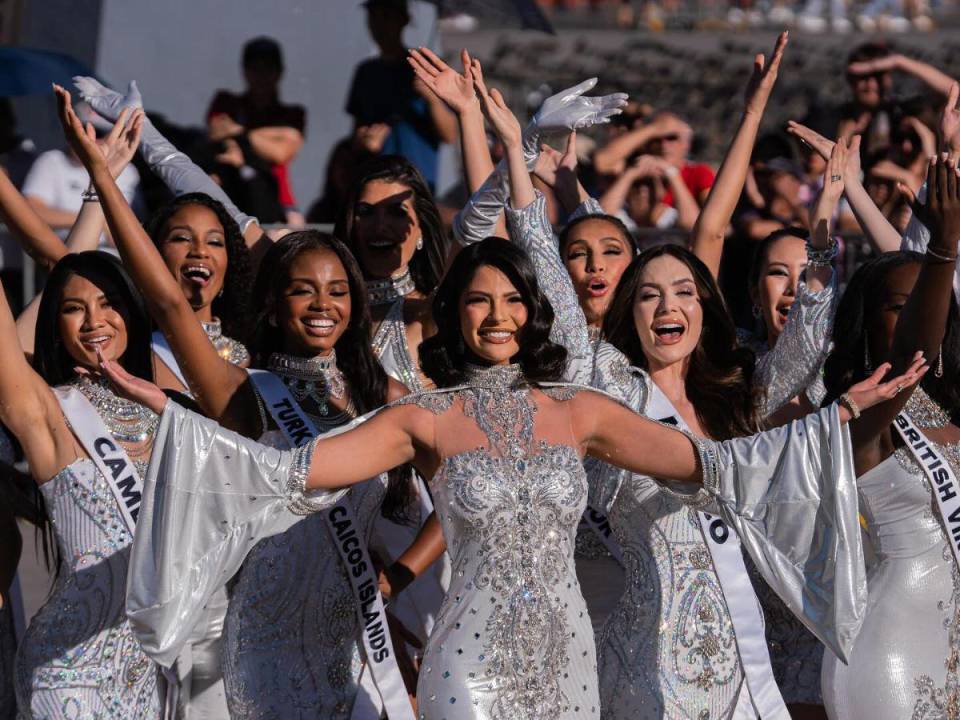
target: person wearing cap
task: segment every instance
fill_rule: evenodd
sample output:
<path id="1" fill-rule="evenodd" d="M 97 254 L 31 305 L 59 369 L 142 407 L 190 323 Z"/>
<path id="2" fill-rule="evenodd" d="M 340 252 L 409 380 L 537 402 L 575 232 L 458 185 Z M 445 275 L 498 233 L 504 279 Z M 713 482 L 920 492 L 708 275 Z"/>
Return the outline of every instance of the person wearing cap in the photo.
<path id="1" fill-rule="evenodd" d="M 368 126 L 380 123 L 389 124 L 391 131 L 381 152 L 403 156 L 416 166 L 434 190 L 437 177 L 437 154 L 440 143 L 455 142 L 458 133 L 455 116 L 414 74 L 406 59 L 407 49 L 403 42 L 403 31 L 411 19 L 406 0 L 368 0 L 361 5 L 367 10 L 367 26 L 372 38 L 379 48 L 379 55 L 363 62 L 356 68 L 348 96 L 346 112 L 354 118 L 355 126 Z"/>
<path id="2" fill-rule="evenodd" d="M 265 167 L 275 180 L 277 198 L 285 217 L 275 219 L 297 224 L 302 222 L 289 178 L 288 167 L 303 146 L 306 117 L 304 106 L 281 103 L 279 97 L 279 86 L 284 69 L 281 46 L 269 37 L 257 37 L 247 42 L 243 49 L 242 60 L 243 72 L 247 88 L 242 95 L 219 89 L 207 110 L 208 133 L 212 142 L 223 143 L 224 153 L 218 157 L 219 161 L 235 165 L 240 169 L 255 172 L 257 167 Z M 260 218 L 266 222 L 273 218 Z"/>

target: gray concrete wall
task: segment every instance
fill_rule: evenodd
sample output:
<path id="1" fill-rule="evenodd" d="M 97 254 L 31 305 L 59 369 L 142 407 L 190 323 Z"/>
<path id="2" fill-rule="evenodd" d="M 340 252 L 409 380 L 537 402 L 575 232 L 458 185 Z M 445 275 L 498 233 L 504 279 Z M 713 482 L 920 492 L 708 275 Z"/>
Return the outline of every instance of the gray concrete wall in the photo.
<path id="1" fill-rule="evenodd" d="M 343 111 L 354 65 L 376 52 L 365 28 L 365 11 L 356 0 L 26 0 L 22 44 L 64 51 L 91 65 L 101 78 L 120 89 L 131 79 L 137 79 L 148 109 L 159 111 L 178 124 L 202 126 L 206 108 L 217 88 L 242 89 L 240 54 L 244 42 L 257 35 L 271 35 L 284 46 L 286 69 L 281 98 L 305 105 L 308 112 L 307 142 L 291 168 L 294 191 L 304 209 L 319 194 L 330 148 L 351 129 L 350 118 Z M 51 130 L 52 99 L 32 99 L 19 105 L 26 133 L 33 135 L 42 149 L 63 143 Z M 414 18 L 405 39 L 410 46 L 431 44 L 435 6 L 415 0 L 410 3 Z"/>

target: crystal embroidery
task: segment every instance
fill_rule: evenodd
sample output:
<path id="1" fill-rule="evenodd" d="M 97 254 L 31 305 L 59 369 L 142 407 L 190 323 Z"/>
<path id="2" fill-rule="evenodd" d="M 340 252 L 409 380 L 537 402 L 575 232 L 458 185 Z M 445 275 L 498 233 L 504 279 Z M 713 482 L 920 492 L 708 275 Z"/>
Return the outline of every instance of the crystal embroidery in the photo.
<path id="1" fill-rule="evenodd" d="M 223 335 L 221 320 L 215 319 L 210 322 L 200 322 L 203 328 L 220 357 L 234 365 L 244 365 L 249 363 L 251 357 L 246 347 L 238 341 Z"/>

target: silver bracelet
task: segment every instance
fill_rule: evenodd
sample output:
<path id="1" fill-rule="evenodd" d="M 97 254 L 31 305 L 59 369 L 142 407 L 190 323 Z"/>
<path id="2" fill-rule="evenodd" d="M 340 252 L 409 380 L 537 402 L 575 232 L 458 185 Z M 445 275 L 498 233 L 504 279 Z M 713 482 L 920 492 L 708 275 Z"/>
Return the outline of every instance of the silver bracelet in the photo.
<path id="1" fill-rule="evenodd" d="M 847 408 L 851 414 L 853 420 L 859 419 L 861 412 L 858 406 L 849 393 L 843 393 L 839 398 L 839 404 Z"/>
<path id="2" fill-rule="evenodd" d="M 945 262 L 955 262 L 958 257 L 957 255 L 949 256 L 942 255 L 934 251 L 928 246 L 926 250 L 926 254 L 935 259 Z"/>
<path id="3" fill-rule="evenodd" d="M 828 238 L 827 247 L 822 249 L 814 248 L 808 240 L 806 245 L 807 261 L 807 269 L 813 269 L 832 267 L 832 262 L 838 253 L 839 245 L 835 237 L 832 236 Z"/>
<path id="4" fill-rule="evenodd" d="M 99 203 L 100 201 L 99 195 L 94 187 L 89 187 L 81 193 L 81 198 L 83 202 L 94 202 Z"/>

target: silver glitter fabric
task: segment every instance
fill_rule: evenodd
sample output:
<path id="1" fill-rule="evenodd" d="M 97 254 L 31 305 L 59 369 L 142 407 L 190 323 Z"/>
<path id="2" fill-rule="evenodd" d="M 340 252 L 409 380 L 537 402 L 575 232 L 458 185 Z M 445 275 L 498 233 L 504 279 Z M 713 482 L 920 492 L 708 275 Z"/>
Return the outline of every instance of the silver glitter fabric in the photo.
<path id="1" fill-rule="evenodd" d="M 125 616 L 125 593 L 131 538 L 107 482 L 90 460 L 77 460 L 40 487 L 55 531 L 62 560 L 59 577 L 48 601 L 34 616 L 18 648 L 15 680 L 19 713 L 23 719 L 72 720 L 79 718 L 159 718 L 161 710 L 157 668 L 141 649 Z"/>
<path id="2" fill-rule="evenodd" d="M 433 414 L 442 462 L 430 484 L 453 564 L 452 582 L 424 655 L 417 694 L 420 718 L 458 720 L 545 720 L 600 717 L 593 634 L 573 568 L 574 533 L 587 497 L 586 476 L 571 434 L 567 394 L 548 394 L 509 382 L 503 386 L 476 386 L 457 390 L 420 393 L 401 400 Z"/>
<path id="3" fill-rule="evenodd" d="M 219 356 L 234 365 L 242 365 L 249 364 L 250 358 L 248 350 L 242 343 L 223 334 L 221 322 L 218 318 L 210 322 L 200 322 Z"/>
<path id="4" fill-rule="evenodd" d="M 413 359 L 408 346 L 403 311 L 405 301 L 401 297 L 392 304 L 376 331 L 372 343 L 374 353 L 388 375 L 399 381 L 413 392 L 424 389 L 418 368 Z"/>
<path id="5" fill-rule="evenodd" d="M 223 676 L 231 717 L 273 719 L 308 717 L 349 719 L 359 690 L 359 678 L 364 666 L 355 598 L 338 553 L 331 539 L 324 512 L 307 516 L 282 533 L 259 541 L 251 550 L 229 588 L 229 603 L 224 624 Z M 373 526 L 387 489 L 385 475 L 353 487 L 347 496 L 369 547 L 377 548 Z M 261 443 L 284 450 L 290 446 L 280 431 L 270 431 L 260 438 Z"/>
<path id="6" fill-rule="evenodd" d="M 870 719 L 875 720 L 954 720 L 960 716 L 960 592 L 960 580 L 927 480 L 906 450 L 899 450 L 858 479 L 861 510 L 866 520 L 870 544 L 879 559 L 868 575 L 868 610 L 848 664 L 844 665 L 828 650 L 824 658 L 823 693 L 828 715 L 836 720 Z M 957 473 L 960 446 L 937 446 Z"/>

